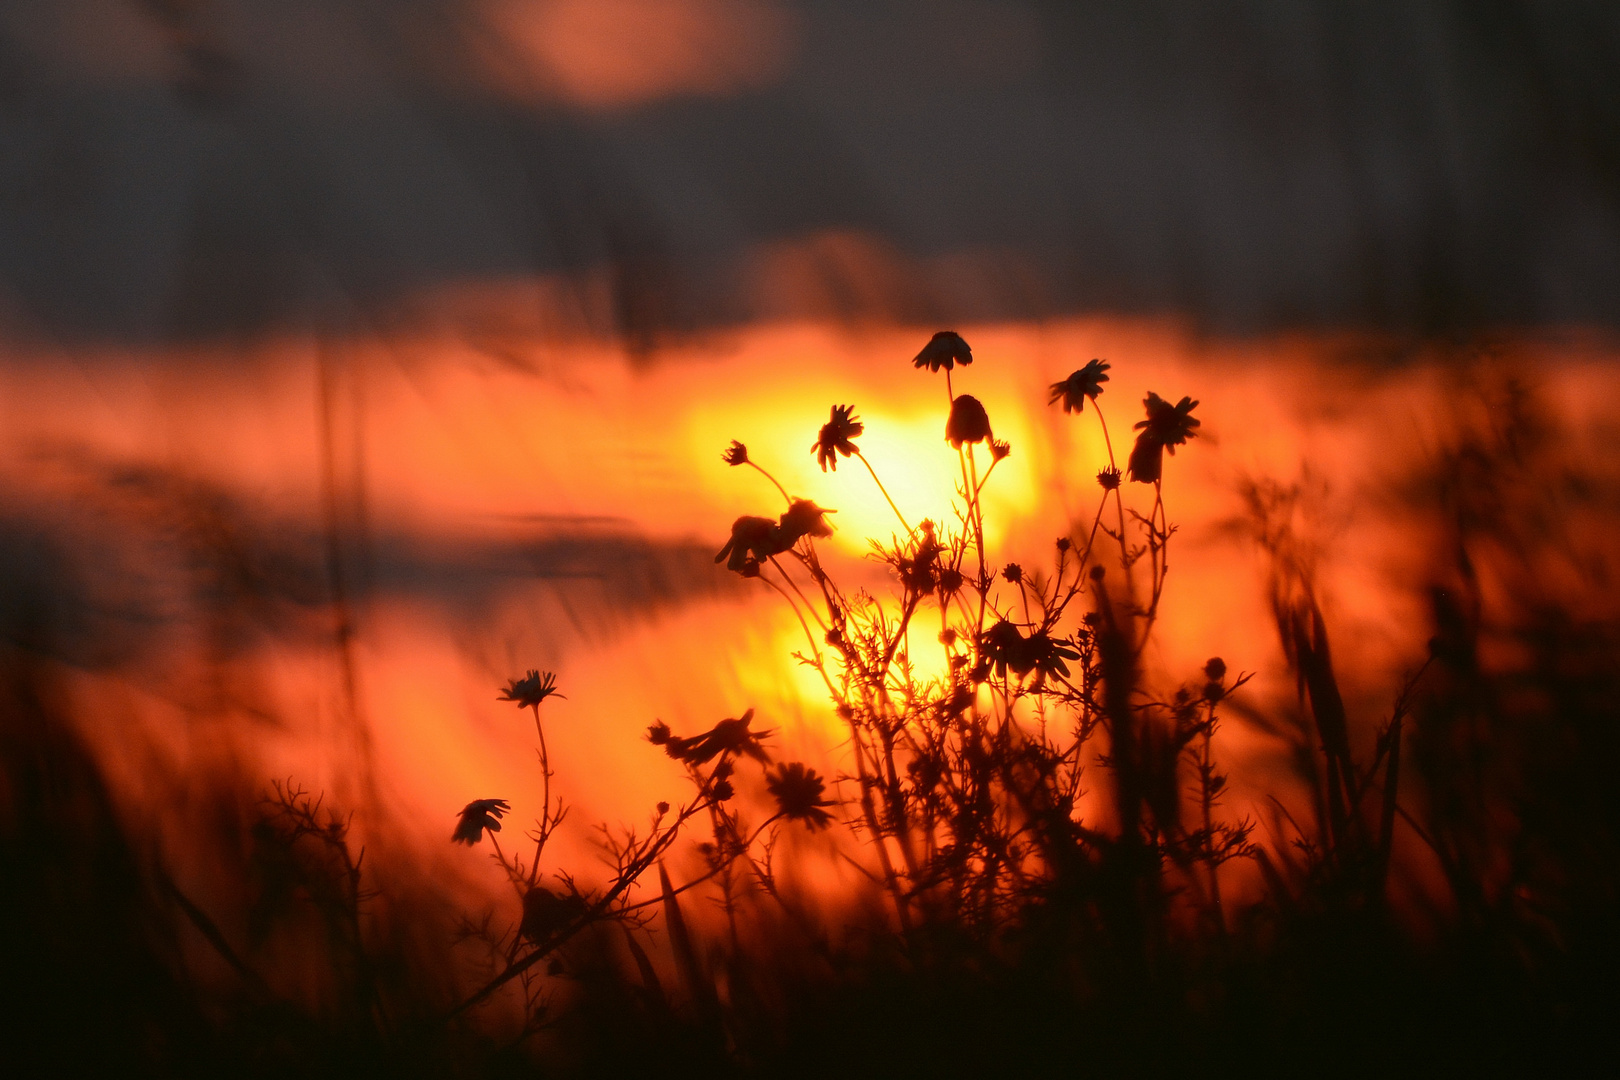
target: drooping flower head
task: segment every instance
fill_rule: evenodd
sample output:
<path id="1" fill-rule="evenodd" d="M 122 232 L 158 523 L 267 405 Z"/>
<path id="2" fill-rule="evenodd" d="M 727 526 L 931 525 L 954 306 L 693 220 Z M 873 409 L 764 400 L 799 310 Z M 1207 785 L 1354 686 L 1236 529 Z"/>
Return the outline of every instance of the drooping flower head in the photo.
<path id="1" fill-rule="evenodd" d="M 954 397 L 946 429 L 946 440 L 955 448 L 959 448 L 965 443 L 975 443 L 991 439 L 991 428 L 987 413 L 982 403 L 972 396 L 964 394 Z"/>
<path id="2" fill-rule="evenodd" d="M 480 841 L 485 830 L 496 833 L 501 830 L 500 818 L 510 809 L 508 801 L 501 799 L 479 799 L 469 803 L 459 814 L 459 820 L 451 838 L 453 843 L 464 843 L 470 846 Z"/>
<path id="3" fill-rule="evenodd" d="M 836 471 L 838 454 L 848 457 L 858 453 L 858 448 L 851 440 L 864 432 L 864 425 L 853 414 L 853 405 L 832 406 L 830 420 L 821 428 L 817 439 L 810 448 L 816 455 L 822 471 L 826 472 L 829 467 Z"/>
<path id="4" fill-rule="evenodd" d="M 949 371 L 958 363 L 966 366 L 972 363 L 971 349 L 962 337 L 953 331 L 940 331 L 935 334 L 914 359 L 914 366 L 920 369 L 926 367 L 933 373 L 943 369 Z"/>
<path id="5" fill-rule="evenodd" d="M 830 523 L 825 519 L 825 515 L 836 511 L 821 508 L 811 500 L 795 499 L 781 516 L 776 526 L 776 538 L 783 551 L 790 549 L 803 537 L 825 538 L 832 535 L 833 529 Z"/>
<path id="6" fill-rule="evenodd" d="M 1147 418 L 1134 426 L 1140 432 L 1128 462 L 1131 479 L 1136 482 L 1153 483 L 1161 479 L 1163 451 L 1168 448 L 1173 456 L 1175 447 L 1196 436 L 1200 421 L 1190 413 L 1199 403 L 1185 396 L 1174 407 L 1150 391 L 1144 400 Z"/>
<path id="7" fill-rule="evenodd" d="M 564 697 L 558 691 L 554 674 L 550 672 L 541 672 L 530 669 L 523 678 L 510 680 L 508 685 L 497 700 L 514 702 L 519 708 L 534 707 L 547 698 L 553 696 Z"/>
<path id="8" fill-rule="evenodd" d="M 776 800 L 779 812 L 791 820 L 800 820 L 813 830 L 825 827 L 832 819 L 824 807 L 836 805 L 824 798 L 825 787 L 824 780 L 812 769 L 801 763 L 795 762 L 781 765 L 777 770 L 767 772 L 767 788 Z"/>
<path id="9" fill-rule="evenodd" d="M 1026 636 L 1012 623 L 1001 619 L 980 637 L 981 663 L 993 664 L 999 677 L 1005 677 L 1009 668 L 1020 678 L 1035 671 L 1040 682 L 1053 675 L 1068 676 L 1070 672 L 1065 660 L 1079 660 L 1079 655 L 1066 639 L 1053 639 L 1048 632 L 1037 630 Z"/>
<path id="10" fill-rule="evenodd" d="M 755 732 L 749 729 L 755 712 L 751 708 L 737 718 L 724 719 L 709 731 L 699 735 L 684 738 L 671 734 L 664 737 L 662 744 L 670 757 L 692 765 L 702 765 L 723 754 L 745 754 L 761 762 L 768 762 L 769 757 L 762 744 L 762 740 L 770 735 L 770 731 Z M 729 768 L 716 774 L 722 778 L 729 773 Z"/>
<path id="11" fill-rule="evenodd" d="M 723 451 L 722 458 L 728 466 L 739 466 L 749 463 L 748 453 L 746 445 L 734 439 L 727 449 Z"/>
<path id="12" fill-rule="evenodd" d="M 1120 486 L 1121 474 L 1117 467 L 1109 466 L 1099 471 L 1096 476 L 1098 484 L 1106 491 L 1116 490 Z"/>
<path id="13" fill-rule="evenodd" d="M 1010 443 L 1006 441 L 992 439 L 990 444 L 992 459 L 995 463 L 1004 459 L 1010 455 L 1011 451 Z"/>
<path id="14" fill-rule="evenodd" d="M 1094 401 L 1103 391 L 1101 384 L 1110 380 L 1106 373 L 1111 365 L 1106 361 L 1093 359 L 1082 368 L 1075 371 L 1065 380 L 1051 384 L 1049 404 L 1061 403 L 1065 412 L 1082 412 L 1085 401 L 1089 398 Z"/>
<path id="15" fill-rule="evenodd" d="M 833 528 L 824 516 L 837 511 L 822 508 L 810 500 L 794 499 L 787 510 L 775 521 L 765 517 L 743 516 L 734 521 L 729 539 L 715 557 L 715 563 L 726 562 L 728 569 L 747 577 L 758 576 L 761 562 L 789 550 L 801 539 L 807 536 L 821 538 L 832 535 Z"/>
<path id="16" fill-rule="evenodd" d="M 742 516 L 734 521 L 729 539 L 715 557 L 716 564 L 725 560 L 728 570 L 744 574 L 750 565 L 757 567 L 760 562 L 785 549 L 778 545 L 777 523 L 768 518 L 755 516 Z"/>

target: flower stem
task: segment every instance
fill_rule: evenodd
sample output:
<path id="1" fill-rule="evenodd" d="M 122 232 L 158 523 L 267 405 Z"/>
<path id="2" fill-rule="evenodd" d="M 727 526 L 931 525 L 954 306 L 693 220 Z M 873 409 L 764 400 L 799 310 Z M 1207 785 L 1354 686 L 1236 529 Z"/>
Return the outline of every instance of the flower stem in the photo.
<path id="1" fill-rule="evenodd" d="M 1126 578 L 1126 594 L 1129 601 L 1134 595 L 1132 566 L 1126 534 L 1122 495 L 1123 476 L 1121 482 L 1113 490 L 1118 518 L 1118 540 L 1120 545 L 1122 565 Z M 1108 428 L 1105 417 L 1097 400 L 1093 398 L 1093 406 L 1104 436 L 1111 470 L 1118 472 L 1117 462 L 1112 447 Z"/>
<path id="2" fill-rule="evenodd" d="M 813 617 L 825 632 L 827 628 L 826 624 L 816 612 L 813 605 L 803 593 L 797 584 L 781 565 L 775 556 L 770 556 L 770 561 L 810 612 L 812 619 Z"/>
<path id="3" fill-rule="evenodd" d="M 863 453 L 857 449 L 856 455 L 866 467 L 883 495 L 909 536 L 912 530 L 870 463 Z"/>
<path id="4" fill-rule="evenodd" d="M 782 495 L 785 501 L 791 506 L 792 499 L 781 484 L 772 474 L 757 463 L 751 459 L 746 462 L 768 479 L 778 490 Z"/>
<path id="5" fill-rule="evenodd" d="M 529 876 L 529 887 L 533 888 L 537 881 L 541 855 L 549 834 L 551 806 L 550 799 L 550 781 L 552 772 L 549 766 L 548 751 L 537 703 L 532 705 L 540 747 L 540 754 L 543 782 L 543 805 L 538 836 L 536 840 L 536 852 Z"/>

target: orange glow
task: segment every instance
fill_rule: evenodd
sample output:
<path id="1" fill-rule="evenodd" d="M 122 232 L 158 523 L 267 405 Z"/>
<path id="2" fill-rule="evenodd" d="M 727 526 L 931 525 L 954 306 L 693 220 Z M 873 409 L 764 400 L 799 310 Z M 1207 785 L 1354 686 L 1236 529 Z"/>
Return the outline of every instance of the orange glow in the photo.
<path id="1" fill-rule="evenodd" d="M 793 24 L 790 12 L 771 0 L 484 0 L 481 6 L 490 25 L 516 55 L 489 58 L 488 74 L 497 84 L 518 95 L 553 94 L 572 104 L 596 109 L 632 106 L 671 96 L 725 96 L 771 83 L 780 75 L 790 55 Z"/>
<path id="2" fill-rule="evenodd" d="M 356 762 L 365 743 L 378 800 L 367 825 L 492 890 L 501 883 L 484 860 L 446 845 L 456 810 L 472 797 L 512 799 L 511 843 L 538 810 L 531 720 L 495 695 L 505 680 L 531 666 L 556 671 L 568 697 L 544 705 L 559 793 L 575 808 L 557 860 L 591 874 L 590 822 L 643 822 L 653 802 L 682 795 L 680 772 L 641 736 L 655 718 L 689 731 L 754 706 L 777 751 L 837 774 L 844 734 L 817 676 L 788 655 L 807 646 L 802 628 L 774 594 L 707 564 L 737 515 L 777 512 L 781 499 L 755 470 L 723 465 L 719 453 L 735 437 L 791 491 L 836 509 L 837 536 L 823 550 L 839 575 L 884 593 L 884 573 L 866 558 L 866 538 L 896 529 L 895 517 L 856 458 L 824 474 L 808 449 L 832 404 L 853 404 L 867 429 L 857 441 L 908 519 L 951 523 L 958 458 L 944 442 L 945 379 L 911 368 L 920 333 L 779 324 L 689 346 L 639 367 L 603 345 L 528 346 L 546 361 L 525 372 L 448 333 L 400 341 L 282 342 L 247 358 L 37 353 L 4 369 L 2 482 L 10 498 L 45 518 L 95 505 L 109 548 L 172 537 L 112 474 L 146 468 L 232 501 L 247 526 L 320 537 L 335 498 L 344 545 L 375 577 L 353 571 L 357 715 L 349 718 L 325 614 L 311 613 L 294 641 L 266 634 L 233 662 L 280 726 L 256 726 L 220 704 L 164 696 L 207 663 L 187 629 L 145 668 L 78 675 L 87 721 L 107 728 L 95 741 L 134 800 L 161 802 L 132 746 L 183 773 L 198 755 L 232 758 L 250 778 L 289 776 L 364 800 Z M 1373 718 L 1424 651 L 1421 556 L 1406 541 L 1407 511 L 1375 494 L 1430 446 L 1451 384 L 1441 366 L 1410 367 L 1398 376 L 1334 362 L 1335 340 L 1206 343 L 1157 324 L 1091 320 L 1056 326 L 963 327 L 976 362 L 952 375 L 956 392 L 978 395 L 1012 452 L 986 486 L 993 558 L 1046 566 L 1052 539 L 1089 530 L 1106 449 L 1093 414 L 1067 415 L 1046 404 L 1046 386 L 1096 355 L 1115 365 L 1102 402 L 1121 465 L 1145 391 L 1198 398 L 1202 434 L 1167 462 L 1169 516 L 1179 525 L 1161 631 L 1150 657 L 1172 688 L 1212 655 L 1260 676 L 1244 693 L 1263 706 L 1293 699 L 1262 592 L 1263 563 L 1224 526 L 1242 511 L 1234 491 L 1242 477 L 1321 478 L 1328 515 L 1319 525 L 1323 597 L 1341 667 L 1355 677 L 1353 706 Z M 610 564 L 535 574 L 535 547 L 561 534 L 696 545 L 698 573 L 658 596 L 612 586 Z M 1546 398 L 1567 407 L 1579 434 L 1608 420 L 1614 380 L 1601 347 L 1563 341 L 1518 346 L 1543 366 Z M 1277 747 L 1260 731 L 1230 722 L 1221 747 L 1235 774 L 1230 812 L 1264 818 Z M 327 403 L 335 489 L 324 482 L 318 364 L 329 364 Z M 205 747 L 196 716 L 220 710 L 219 752 Z M 765 816 L 765 792 L 750 781 L 741 792 Z"/>

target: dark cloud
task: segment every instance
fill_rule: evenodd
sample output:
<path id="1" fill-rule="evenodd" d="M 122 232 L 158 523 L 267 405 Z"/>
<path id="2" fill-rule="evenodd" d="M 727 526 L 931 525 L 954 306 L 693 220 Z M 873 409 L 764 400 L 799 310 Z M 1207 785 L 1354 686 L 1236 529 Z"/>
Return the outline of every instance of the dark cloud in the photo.
<path id="1" fill-rule="evenodd" d="M 372 613 L 398 602 L 429 613 L 455 633 L 483 627 L 517 595 L 535 609 L 537 623 L 552 619 L 583 636 L 602 636 L 650 614 L 736 588 L 712 563 L 710 544 L 646 537 L 627 522 L 596 517 L 553 516 L 511 523 L 506 539 L 436 537 L 371 526 L 345 515 L 333 531 L 319 521 L 289 519 L 215 485 L 166 468 L 109 464 L 83 456 L 65 458 L 72 481 L 52 498 L 25 498 L 13 491 L 0 532 L 0 643 L 77 667 L 156 677 L 177 658 L 198 651 L 218 663 L 248 657 L 267 644 L 331 642 L 335 606 L 365 629 Z"/>
<path id="2" fill-rule="evenodd" d="M 711 0 L 725 19 L 744 13 L 772 30 L 770 66 L 674 70 L 664 91 L 570 90 L 573 74 L 533 52 L 562 37 L 508 40 L 482 3 L 428 0 L 386 5 L 78 0 L 11 7 L 0 49 L 0 313 L 10 333 L 128 341 L 214 338 L 409 313 L 411 298 L 443 287 L 547 277 L 551 315 L 649 347 L 671 333 L 783 315 L 953 321 L 1097 312 L 1178 314 L 1214 328 L 1248 330 L 1355 325 L 1424 331 L 1566 321 L 1613 323 L 1620 287 L 1620 9 L 1601 3 L 1183 4 L 957 3 Z"/>

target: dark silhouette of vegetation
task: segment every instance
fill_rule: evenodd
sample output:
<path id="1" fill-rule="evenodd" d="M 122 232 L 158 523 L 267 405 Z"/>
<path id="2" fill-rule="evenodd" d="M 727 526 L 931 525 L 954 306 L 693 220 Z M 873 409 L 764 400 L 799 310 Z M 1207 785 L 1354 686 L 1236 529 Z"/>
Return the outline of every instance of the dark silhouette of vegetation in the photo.
<path id="1" fill-rule="evenodd" d="M 1096 503 L 1036 561 L 1002 562 L 986 541 L 984 492 L 1012 448 L 992 440 L 983 403 L 952 388 L 940 452 L 956 455 L 957 483 L 945 511 L 911 524 L 885 492 L 898 528 L 870 546 L 890 585 L 886 596 L 846 584 L 818 550 L 831 511 L 791 494 L 735 441 L 722 460 L 759 470 L 785 509 L 739 518 L 715 561 L 790 605 L 804 638 L 794 658 L 818 676 L 847 738 L 836 762 L 776 761 L 778 737 L 751 708 L 696 731 L 653 721 L 644 739 L 685 775 L 686 798 L 655 803 L 641 825 L 597 828 L 605 874 L 559 865 L 552 842 L 570 811 L 553 793 L 544 704 L 563 695 L 553 673 L 530 669 L 499 694 L 535 721 L 538 811 L 516 850 L 500 846 L 522 794 L 470 800 L 456 818 L 457 857 L 494 859 L 512 892 L 490 911 L 460 915 L 453 943 L 444 897 L 380 874 L 352 839 L 350 817 L 288 781 L 233 813 L 215 887 L 202 899 L 121 818 L 63 714 L 35 609 L 22 604 L 5 641 L 0 909 L 6 970 L 30 993 L 6 1015 L 12 1045 L 54 1049 L 60 1063 L 124 1075 L 997 1075 L 1041 1065 L 1112 1076 L 1302 1070 L 1333 1075 L 1570 1068 L 1585 1053 L 1611 1053 L 1612 967 L 1620 959 L 1619 622 L 1599 589 L 1572 594 L 1567 583 L 1598 581 L 1585 529 L 1611 512 L 1601 481 L 1562 459 L 1556 426 L 1521 384 L 1484 399 L 1486 423 L 1462 422 L 1405 494 L 1438 522 L 1427 598 L 1433 638 L 1376 717 L 1339 668 L 1308 534 L 1309 487 L 1250 481 L 1239 528 L 1265 557 L 1272 623 L 1299 691 L 1293 709 L 1258 700 L 1239 656 L 1212 657 L 1192 671 L 1158 670 L 1153 646 L 1170 577 L 1176 466 L 1163 456 L 1197 435 L 1196 401 L 1147 395 L 1124 486 L 1102 406 L 1109 363 L 1096 359 L 1050 387 L 1050 404 L 1104 436 Z M 1263 821 L 1230 806 L 1228 732 L 1243 724 L 1291 748 Z M 865 887 L 835 909 L 796 873 L 816 853 L 856 872 Z M 837 407 L 811 450 L 823 464 L 860 454 L 853 406 Z M 967 342 L 942 333 L 915 360 L 930 375 L 970 361 Z M 219 960 L 208 975 L 175 944 L 186 936 Z"/>

